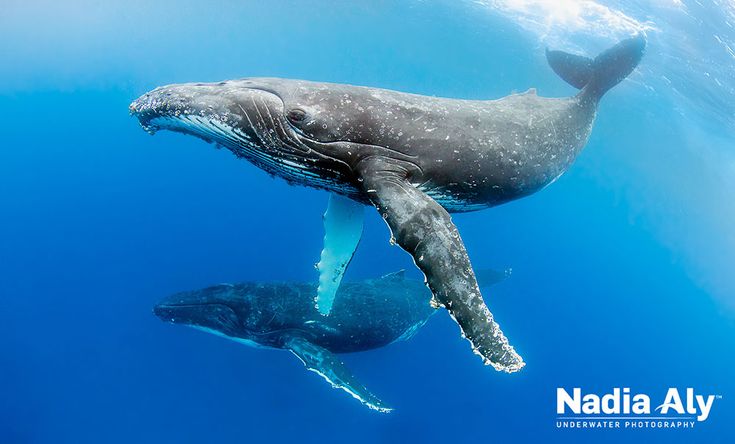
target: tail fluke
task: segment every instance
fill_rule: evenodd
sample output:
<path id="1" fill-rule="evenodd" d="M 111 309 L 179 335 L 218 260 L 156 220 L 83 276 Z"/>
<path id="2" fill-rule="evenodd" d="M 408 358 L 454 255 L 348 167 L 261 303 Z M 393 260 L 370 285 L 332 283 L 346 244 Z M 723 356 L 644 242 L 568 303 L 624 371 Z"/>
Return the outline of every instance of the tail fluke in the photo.
<path id="1" fill-rule="evenodd" d="M 584 96 L 597 100 L 609 90 L 629 75 L 639 63 L 645 51 L 646 43 L 645 35 L 641 33 L 633 37 L 624 40 L 600 54 L 594 59 L 559 51 L 551 51 L 547 50 L 546 54 L 549 65 L 561 78 L 571 85 L 581 90 Z"/>

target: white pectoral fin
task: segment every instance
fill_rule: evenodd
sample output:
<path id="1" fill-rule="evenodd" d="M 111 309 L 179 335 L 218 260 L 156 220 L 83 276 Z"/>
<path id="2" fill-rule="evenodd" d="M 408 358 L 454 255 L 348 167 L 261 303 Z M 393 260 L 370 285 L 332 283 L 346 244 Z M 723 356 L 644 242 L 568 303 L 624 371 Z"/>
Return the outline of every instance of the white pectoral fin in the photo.
<path id="1" fill-rule="evenodd" d="M 303 362 L 307 369 L 320 375 L 335 388 L 342 389 L 371 409 L 384 413 L 389 413 L 392 409 L 388 407 L 357 380 L 336 355 L 325 349 L 301 337 L 293 337 L 286 342 L 286 348 L 294 354 Z"/>
<path id="2" fill-rule="evenodd" d="M 345 271 L 353 256 L 361 238 L 363 229 L 364 209 L 363 205 L 345 197 L 331 193 L 327 210 L 324 215 L 324 225 L 325 233 L 323 249 L 317 268 L 319 272 L 319 282 L 316 300 L 316 307 L 321 314 L 326 315 L 330 313 L 335 297 Z"/>

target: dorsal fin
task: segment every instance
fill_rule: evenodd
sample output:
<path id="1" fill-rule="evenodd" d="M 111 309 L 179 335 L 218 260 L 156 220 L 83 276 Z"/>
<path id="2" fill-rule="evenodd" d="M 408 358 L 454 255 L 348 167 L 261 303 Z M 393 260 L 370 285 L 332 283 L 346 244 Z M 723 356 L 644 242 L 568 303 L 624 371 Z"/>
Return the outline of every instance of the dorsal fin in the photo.
<path id="1" fill-rule="evenodd" d="M 401 269 L 401 270 L 387 274 L 381 277 L 380 280 L 389 281 L 401 281 L 405 280 L 405 269 Z"/>

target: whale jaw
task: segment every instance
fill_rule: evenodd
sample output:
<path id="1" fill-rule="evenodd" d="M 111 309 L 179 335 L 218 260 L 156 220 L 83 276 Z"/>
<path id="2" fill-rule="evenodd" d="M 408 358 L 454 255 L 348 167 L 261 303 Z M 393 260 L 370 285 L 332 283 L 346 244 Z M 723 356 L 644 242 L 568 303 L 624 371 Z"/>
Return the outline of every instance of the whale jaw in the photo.
<path id="1" fill-rule="evenodd" d="M 240 158 L 244 158 L 269 174 L 283 178 L 289 183 L 303 185 L 351 196 L 358 192 L 345 174 L 348 168 L 336 161 L 315 151 L 314 146 L 319 145 L 293 128 L 285 115 L 284 104 L 278 93 L 268 90 L 251 78 L 215 83 L 193 83 L 169 85 L 157 88 L 141 96 L 130 104 L 129 109 L 145 131 L 152 134 L 165 130 L 191 135 L 228 150 Z"/>

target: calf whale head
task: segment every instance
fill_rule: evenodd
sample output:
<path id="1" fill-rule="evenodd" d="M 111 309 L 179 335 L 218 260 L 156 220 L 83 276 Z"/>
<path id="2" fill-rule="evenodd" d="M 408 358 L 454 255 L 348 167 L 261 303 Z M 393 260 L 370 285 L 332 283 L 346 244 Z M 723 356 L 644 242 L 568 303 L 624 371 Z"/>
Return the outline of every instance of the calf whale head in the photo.
<path id="1" fill-rule="evenodd" d="M 236 296 L 232 290 L 232 286 L 224 284 L 200 290 L 178 293 L 163 299 L 155 305 L 153 311 L 155 315 L 165 322 L 185 325 L 205 330 L 216 334 L 233 338 L 247 339 L 249 335 L 249 319 L 253 314 L 249 302 L 246 298 Z"/>

